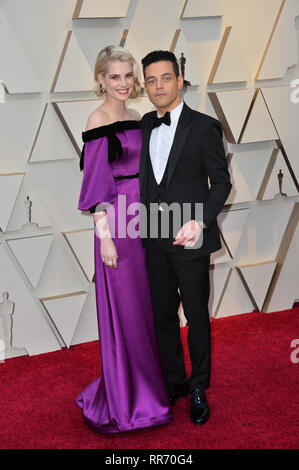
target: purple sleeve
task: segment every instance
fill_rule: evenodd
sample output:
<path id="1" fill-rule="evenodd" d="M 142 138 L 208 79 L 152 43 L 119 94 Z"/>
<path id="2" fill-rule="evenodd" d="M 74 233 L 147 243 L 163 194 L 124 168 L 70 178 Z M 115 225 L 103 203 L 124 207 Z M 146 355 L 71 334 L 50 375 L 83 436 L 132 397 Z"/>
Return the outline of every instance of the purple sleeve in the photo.
<path id="1" fill-rule="evenodd" d="M 105 207 L 105 204 L 114 202 L 118 196 L 116 185 L 108 159 L 108 141 L 107 137 L 104 137 L 92 140 L 85 143 L 84 156 L 84 164 L 82 185 L 78 203 L 78 209 L 80 210 L 87 211 L 93 208 L 98 204 L 103 204 L 102 211 Z M 96 209 L 101 210 L 101 206 Z"/>

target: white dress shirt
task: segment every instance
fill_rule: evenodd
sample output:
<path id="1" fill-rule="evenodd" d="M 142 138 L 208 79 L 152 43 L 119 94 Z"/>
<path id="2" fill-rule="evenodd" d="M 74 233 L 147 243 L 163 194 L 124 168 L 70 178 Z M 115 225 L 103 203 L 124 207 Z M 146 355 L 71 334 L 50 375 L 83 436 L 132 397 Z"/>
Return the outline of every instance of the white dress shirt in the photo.
<path id="1" fill-rule="evenodd" d="M 170 151 L 173 141 L 177 126 L 178 121 L 183 107 L 184 102 L 181 100 L 180 104 L 170 112 L 171 123 L 169 127 L 163 123 L 158 127 L 153 129 L 151 134 L 150 141 L 150 155 L 153 171 L 153 172 L 158 185 L 161 182 L 167 163 Z M 158 112 L 156 116 L 161 117 Z"/>
<path id="2" fill-rule="evenodd" d="M 163 123 L 158 127 L 154 128 L 151 133 L 149 150 L 154 176 L 158 185 L 160 183 L 163 177 L 168 160 L 179 118 L 184 104 L 183 100 L 181 100 L 180 104 L 170 112 L 171 123 L 170 127 Z M 204 230 L 206 227 L 202 220 L 196 220 Z M 161 117 L 158 112 L 156 116 Z M 163 211 L 162 207 L 158 209 Z"/>

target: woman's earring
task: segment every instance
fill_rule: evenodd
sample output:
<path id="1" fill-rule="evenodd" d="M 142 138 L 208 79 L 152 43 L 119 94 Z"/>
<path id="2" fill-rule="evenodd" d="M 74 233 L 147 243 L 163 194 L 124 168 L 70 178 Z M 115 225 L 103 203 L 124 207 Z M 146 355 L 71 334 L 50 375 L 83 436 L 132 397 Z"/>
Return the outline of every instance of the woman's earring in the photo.
<path id="1" fill-rule="evenodd" d="M 100 84 L 101 92 L 104 93 L 105 93 L 106 89 L 105 86 L 101 85 Z"/>

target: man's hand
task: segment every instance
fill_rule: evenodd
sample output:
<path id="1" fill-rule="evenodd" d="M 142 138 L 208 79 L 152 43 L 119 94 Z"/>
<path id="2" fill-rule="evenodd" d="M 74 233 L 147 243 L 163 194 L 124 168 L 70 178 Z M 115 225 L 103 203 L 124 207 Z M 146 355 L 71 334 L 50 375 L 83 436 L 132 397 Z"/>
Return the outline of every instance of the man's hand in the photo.
<path id="1" fill-rule="evenodd" d="M 174 242 L 173 241 L 173 245 L 180 245 L 188 247 L 193 247 L 197 242 L 198 241 L 202 231 L 202 227 L 198 222 L 194 220 L 190 220 L 182 226 L 177 235 Z"/>

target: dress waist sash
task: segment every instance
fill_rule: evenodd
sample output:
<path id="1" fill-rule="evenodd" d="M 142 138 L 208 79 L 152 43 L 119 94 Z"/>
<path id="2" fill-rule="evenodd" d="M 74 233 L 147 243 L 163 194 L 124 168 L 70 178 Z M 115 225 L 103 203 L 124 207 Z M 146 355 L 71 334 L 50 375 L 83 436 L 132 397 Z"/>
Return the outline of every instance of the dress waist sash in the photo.
<path id="1" fill-rule="evenodd" d="M 132 175 L 118 176 L 114 176 L 114 179 L 117 180 L 129 179 L 138 177 L 139 175 L 139 173 L 137 173 Z"/>

